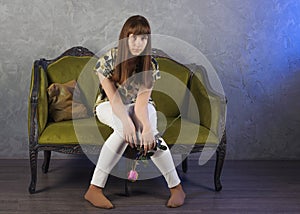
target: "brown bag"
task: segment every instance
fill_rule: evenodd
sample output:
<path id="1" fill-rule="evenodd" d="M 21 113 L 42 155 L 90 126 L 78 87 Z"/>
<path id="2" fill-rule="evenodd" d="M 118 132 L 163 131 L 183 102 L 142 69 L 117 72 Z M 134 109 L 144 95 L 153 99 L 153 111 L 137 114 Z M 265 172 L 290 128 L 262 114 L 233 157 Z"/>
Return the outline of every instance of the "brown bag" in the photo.
<path id="1" fill-rule="evenodd" d="M 79 101 L 81 100 L 73 100 L 73 97 L 79 98 L 80 94 L 73 95 L 76 84 L 77 84 L 75 80 L 71 80 L 71 81 L 62 84 L 58 83 L 53 83 L 49 86 L 47 90 L 48 94 L 49 112 L 49 113 L 51 117 L 55 122 L 74 119 L 84 118 L 88 117 L 87 110 L 85 106 Z M 80 93 L 80 90 L 76 90 L 77 93 Z"/>

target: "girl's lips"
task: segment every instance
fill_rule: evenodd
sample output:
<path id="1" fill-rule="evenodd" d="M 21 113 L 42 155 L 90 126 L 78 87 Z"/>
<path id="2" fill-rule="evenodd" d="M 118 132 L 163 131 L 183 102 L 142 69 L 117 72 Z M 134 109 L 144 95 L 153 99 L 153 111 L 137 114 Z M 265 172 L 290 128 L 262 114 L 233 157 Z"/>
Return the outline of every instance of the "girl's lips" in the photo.
<path id="1" fill-rule="evenodd" d="M 133 55 L 139 55 L 142 51 L 138 49 L 132 49 L 131 52 Z"/>

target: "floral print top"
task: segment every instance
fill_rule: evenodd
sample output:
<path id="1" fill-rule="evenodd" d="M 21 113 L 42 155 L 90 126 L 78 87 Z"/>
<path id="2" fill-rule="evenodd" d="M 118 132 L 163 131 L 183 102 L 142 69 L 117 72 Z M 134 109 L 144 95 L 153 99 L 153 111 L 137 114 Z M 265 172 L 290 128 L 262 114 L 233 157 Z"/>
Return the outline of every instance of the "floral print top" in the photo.
<path id="1" fill-rule="evenodd" d="M 94 69 L 95 73 L 99 72 L 104 76 L 107 78 L 111 78 L 113 73 L 117 56 L 118 49 L 116 48 L 112 48 L 105 54 L 100 57 L 97 62 Z M 116 83 L 117 90 L 118 90 L 124 104 L 128 104 L 135 103 L 138 93 L 139 89 L 141 85 L 139 82 L 135 81 L 134 75 L 131 76 L 133 77 L 128 78 L 124 84 L 122 84 Z M 154 81 L 161 78 L 157 61 L 152 57 L 151 61 L 152 69 L 152 76 Z M 94 109 L 95 109 L 97 105 L 98 105 L 104 101 L 108 101 L 108 98 L 103 96 L 103 90 L 101 90 L 101 84 L 100 87 L 100 94 L 99 94 L 95 103 Z M 150 103 L 154 105 L 153 101 L 150 97 L 149 102 Z M 140 72 L 139 75 L 141 74 Z"/>

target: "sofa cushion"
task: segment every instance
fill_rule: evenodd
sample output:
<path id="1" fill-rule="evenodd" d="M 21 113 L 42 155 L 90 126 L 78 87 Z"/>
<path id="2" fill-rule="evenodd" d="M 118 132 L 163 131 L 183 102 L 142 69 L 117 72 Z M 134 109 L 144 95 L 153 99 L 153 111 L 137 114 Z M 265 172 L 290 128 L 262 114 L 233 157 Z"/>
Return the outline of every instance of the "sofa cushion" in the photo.
<path id="1" fill-rule="evenodd" d="M 104 143 L 104 139 L 108 138 L 108 136 L 112 133 L 112 129 L 105 125 L 100 122 L 93 117 L 90 118 L 74 120 L 51 123 L 46 127 L 39 138 L 39 144 L 78 144 L 78 141 L 83 144 L 100 145 Z M 103 137 L 103 140 L 99 136 L 92 133 L 98 133 L 100 132 Z M 77 126 L 74 128 L 74 124 Z M 97 125 L 99 129 L 97 131 Z"/>
<path id="2" fill-rule="evenodd" d="M 75 120 L 73 121 L 63 121 L 54 123 L 50 123 L 45 129 L 41 135 L 39 139 L 39 144 L 78 144 L 78 140 L 82 144 L 98 145 L 102 145 L 112 132 L 112 129 L 93 118 Z M 158 122 L 158 130 L 163 132 L 163 137 L 167 144 L 171 146 L 174 144 L 187 145 L 195 145 L 193 144 L 203 145 L 206 143 L 212 144 L 216 144 L 219 142 L 217 137 L 205 127 L 186 120 L 179 117 L 175 118 L 171 117 L 166 118 L 167 123 L 162 126 L 160 122 Z M 74 130 L 74 123 L 77 126 Z"/>
<path id="3" fill-rule="evenodd" d="M 85 144 L 98 145 L 98 144 L 102 145 L 112 132 L 112 129 L 100 122 L 94 117 L 90 117 L 92 118 L 74 120 L 72 121 L 65 121 L 49 123 L 49 124 L 42 133 L 39 139 L 39 144 L 78 144 L 78 142 Z M 163 133 L 167 127 L 173 124 L 173 123 L 178 118 L 173 118 L 169 117 L 158 123 L 158 130 Z M 64 130 L 63 132 L 60 130 Z"/>
<path id="4" fill-rule="evenodd" d="M 72 80 L 64 84 L 58 83 L 53 83 L 49 86 L 47 90 L 48 94 L 49 108 L 49 114 L 54 121 L 57 122 L 64 120 L 68 120 L 82 118 L 87 118 L 88 116 L 86 107 L 82 103 L 80 90 L 74 90 L 77 84 L 75 80 Z M 74 94 L 74 91 L 78 93 Z"/>
<path id="5" fill-rule="evenodd" d="M 179 118 L 174 121 L 173 120 L 172 126 L 169 126 L 164 133 L 163 136 L 168 145 L 172 145 L 176 144 L 183 145 L 191 145 L 195 144 L 199 145 L 203 145 L 207 143 L 210 144 L 218 144 L 219 141 L 217 136 L 215 134 L 205 127 L 201 125 L 199 125 L 188 120 L 180 118 Z"/>

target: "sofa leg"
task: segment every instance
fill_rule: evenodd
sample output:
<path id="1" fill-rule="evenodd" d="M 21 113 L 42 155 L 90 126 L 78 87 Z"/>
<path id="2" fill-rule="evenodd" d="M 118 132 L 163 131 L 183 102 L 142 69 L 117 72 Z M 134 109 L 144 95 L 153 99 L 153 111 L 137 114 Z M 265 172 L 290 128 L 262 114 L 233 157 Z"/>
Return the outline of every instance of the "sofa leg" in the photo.
<path id="1" fill-rule="evenodd" d="M 187 163 L 188 159 L 188 155 L 184 154 L 182 154 L 182 169 L 184 173 L 186 173 L 188 168 L 188 161 Z"/>
<path id="2" fill-rule="evenodd" d="M 125 186 L 124 184 L 125 190 L 124 188 L 125 192 L 125 196 L 129 197 L 130 195 L 128 185 L 128 181 L 129 180 L 125 179 Z"/>
<path id="3" fill-rule="evenodd" d="M 36 186 L 37 174 L 37 160 L 38 154 L 37 150 L 32 149 L 29 153 L 30 157 L 30 161 L 31 175 L 31 180 L 29 188 L 29 193 L 31 194 L 35 193 Z"/>
<path id="4" fill-rule="evenodd" d="M 220 178 L 224 162 L 225 158 L 226 150 L 226 133 L 224 130 L 224 133 L 222 137 L 221 141 L 217 149 L 216 154 L 216 163 L 214 177 L 215 191 L 220 191 L 222 190 L 222 186 Z"/>
<path id="5" fill-rule="evenodd" d="M 45 175 L 48 171 L 50 162 L 51 155 L 51 151 L 44 151 L 44 161 L 42 166 L 42 170 L 44 174 L 45 172 Z"/>

